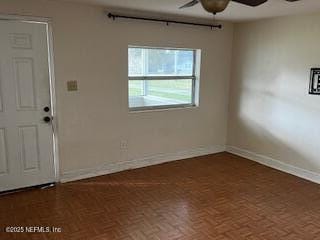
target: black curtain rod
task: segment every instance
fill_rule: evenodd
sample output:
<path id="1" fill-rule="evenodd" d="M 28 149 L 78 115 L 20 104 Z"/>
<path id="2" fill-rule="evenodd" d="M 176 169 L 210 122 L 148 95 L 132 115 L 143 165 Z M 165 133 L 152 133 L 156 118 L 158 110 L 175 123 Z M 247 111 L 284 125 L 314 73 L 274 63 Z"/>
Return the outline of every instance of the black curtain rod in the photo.
<path id="1" fill-rule="evenodd" d="M 108 13 L 108 17 L 114 20 L 117 18 L 130 19 L 147 21 L 160 22 L 167 23 L 165 24 L 169 25 L 169 23 L 180 24 L 186 25 L 197 26 L 208 27 L 212 29 L 216 28 L 221 29 L 222 27 L 222 25 L 221 24 L 215 25 L 206 24 L 198 23 L 187 22 L 181 21 L 170 20 L 151 18 L 141 17 L 127 16 Z"/>

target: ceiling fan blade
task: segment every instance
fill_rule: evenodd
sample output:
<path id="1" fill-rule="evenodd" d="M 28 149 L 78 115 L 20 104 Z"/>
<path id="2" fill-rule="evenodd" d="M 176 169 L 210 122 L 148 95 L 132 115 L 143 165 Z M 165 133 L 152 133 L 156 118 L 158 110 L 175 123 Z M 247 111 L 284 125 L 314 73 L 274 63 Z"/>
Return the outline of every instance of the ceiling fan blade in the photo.
<path id="1" fill-rule="evenodd" d="M 199 3 L 199 0 L 193 0 L 184 5 L 179 8 L 180 9 L 191 7 Z"/>
<path id="2" fill-rule="evenodd" d="M 246 5 L 251 6 L 253 7 L 258 6 L 268 1 L 269 0 L 232 0 L 232 1 L 240 3 Z"/>

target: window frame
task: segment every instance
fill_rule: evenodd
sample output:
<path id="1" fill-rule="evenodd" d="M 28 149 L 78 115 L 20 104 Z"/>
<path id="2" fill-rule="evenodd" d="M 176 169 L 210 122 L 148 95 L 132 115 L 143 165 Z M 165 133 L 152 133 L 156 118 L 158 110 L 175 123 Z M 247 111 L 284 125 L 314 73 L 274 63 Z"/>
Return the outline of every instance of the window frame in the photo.
<path id="1" fill-rule="evenodd" d="M 193 64 L 192 75 L 187 76 L 181 75 L 161 75 L 157 76 L 153 75 L 149 76 L 129 76 L 129 67 L 128 70 L 128 87 L 129 85 L 129 81 L 135 81 L 139 80 L 143 81 L 164 80 L 192 80 L 191 103 L 175 104 L 164 105 L 152 106 L 130 107 L 129 86 L 128 89 L 128 106 L 130 112 L 140 111 L 161 110 L 180 108 L 189 108 L 197 106 L 196 101 L 196 86 L 198 78 L 197 75 L 197 52 L 200 50 L 194 49 L 183 48 L 161 47 L 154 47 L 138 46 L 134 46 L 128 45 L 128 53 L 131 48 L 147 49 L 156 49 L 165 50 L 184 51 L 182 50 L 189 51 L 193 51 Z M 128 64 L 129 62 L 129 54 L 128 56 Z"/>

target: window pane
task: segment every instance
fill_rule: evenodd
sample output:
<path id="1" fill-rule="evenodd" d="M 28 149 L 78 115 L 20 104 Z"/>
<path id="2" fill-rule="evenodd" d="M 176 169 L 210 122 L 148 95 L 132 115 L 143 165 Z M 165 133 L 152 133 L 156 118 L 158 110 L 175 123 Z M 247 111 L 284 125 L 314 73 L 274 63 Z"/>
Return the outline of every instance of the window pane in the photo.
<path id="1" fill-rule="evenodd" d="M 143 86 L 144 81 L 140 80 L 135 80 L 133 81 L 129 81 L 129 96 L 142 96 L 144 93 L 144 84 Z"/>
<path id="2" fill-rule="evenodd" d="M 186 79 L 184 80 L 129 80 L 129 105 L 132 109 L 132 107 L 147 107 L 167 105 L 192 104 L 192 79 Z M 138 87 L 136 87 L 140 85 L 139 92 L 137 91 Z M 136 93 L 141 93 L 140 95 Z"/>
<path id="3" fill-rule="evenodd" d="M 193 76 L 194 55 L 194 51 L 190 50 L 159 49 L 129 48 L 129 76 Z"/>
<path id="4" fill-rule="evenodd" d="M 142 76 L 143 74 L 143 61 L 142 57 L 143 57 L 142 53 L 142 49 L 136 48 L 129 48 L 128 53 L 128 60 L 129 70 L 129 76 Z"/>

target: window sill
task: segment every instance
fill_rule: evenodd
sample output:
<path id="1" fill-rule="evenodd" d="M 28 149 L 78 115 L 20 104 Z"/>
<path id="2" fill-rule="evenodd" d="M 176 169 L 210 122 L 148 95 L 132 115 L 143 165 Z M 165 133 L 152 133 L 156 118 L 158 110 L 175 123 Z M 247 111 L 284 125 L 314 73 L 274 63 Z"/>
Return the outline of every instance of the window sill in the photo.
<path id="1" fill-rule="evenodd" d="M 131 114 L 138 113 L 142 113 L 155 112 L 172 111 L 177 110 L 194 109 L 198 108 L 200 106 L 194 105 L 181 105 L 177 106 L 171 105 L 173 106 L 168 106 L 150 107 L 129 108 L 129 113 L 133 113 Z"/>

